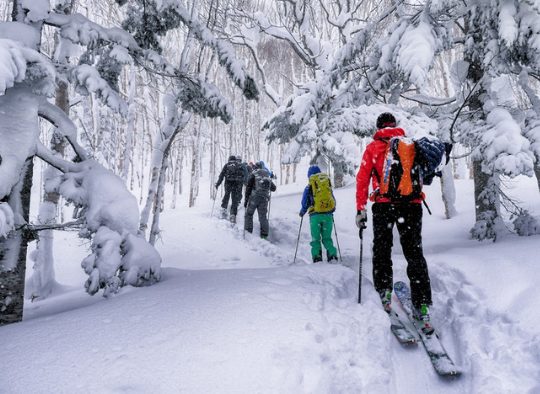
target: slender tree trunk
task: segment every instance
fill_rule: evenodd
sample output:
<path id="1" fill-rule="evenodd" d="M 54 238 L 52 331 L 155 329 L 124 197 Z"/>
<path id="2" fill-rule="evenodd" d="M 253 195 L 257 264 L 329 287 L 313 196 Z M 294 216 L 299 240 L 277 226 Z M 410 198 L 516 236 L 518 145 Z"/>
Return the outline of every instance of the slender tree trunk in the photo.
<path id="1" fill-rule="evenodd" d="M 174 115 L 171 111 L 175 111 L 175 109 L 168 107 L 169 117 L 168 123 L 165 127 L 161 139 L 155 143 L 156 148 L 153 153 L 151 180 L 145 206 L 141 215 L 140 227 L 139 231 L 144 234 L 146 230 L 151 208 L 153 216 L 149 241 L 153 246 L 160 231 L 159 226 L 159 217 L 161 212 L 164 193 L 165 183 L 171 148 L 176 136 L 186 125 L 189 122 L 190 116 L 184 113 Z"/>
<path id="2" fill-rule="evenodd" d="M 154 206 L 158 192 L 160 175 L 161 168 L 166 164 L 170 148 L 175 136 L 182 126 L 180 126 L 182 115 L 178 114 L 175 106 L 169 103 L 167 110 L 168 111 L 166 123 L 163 127 L 163 130 L 157 134 L 156 139 L 153 146 L 149 185 L 145 205 L 142 211 L 139 226 L 139 232 L 145 235 L 151 211 L 155 212 L 156 210 Z"/>
<path id="3" fill-rule="evenodd" d="M 195 133 L 192 144 L 192 156 L 191 179 L 190 187 L 189 204 L 189 208 L 194 206 L 199 192 L 200 168 L 199 164 L 201 155 L 201 145 L 202 137 L 201 122 L 199 121 L 197 125 L 194 127 Z"/>
<path id="4" fill-rule="evenodd" d="M 211 122 L 212 126 L 211 137 L 211 146 L 210 169 L 210 186 L 209 184 L 210 192 L 210 196 L 212 199 L 216 199 L 216 190 L 214 186 L 217 180 L 216 174 L 217 162 L 218 145 L 217 144 L 217 129 L 216 120 L 212 118 Z"/>
<path id="5" fill-rule="evenodd" d="M 23 317 L 25 282 L 26 260 L 27 249 L 28 243 L 31 239 L 31 234 L 24 230 L 20 229 L 12 232 L 7 238 L 0 239 L 0 326 L 21 321 Z M 28 158 L 21 173 L 21 178 L 18 184 L 13 188 L 8 201 L 15 215 L 15 226 L 19 227 L 28 222 L 32 182 L 33 168 L 33 158 Z"/>
<path id="6" fill-rule="evenodd" d="M 160 223 L 160 214 L 162 211 L 162 203 L 164 196 L 164 192 L 166 180 L 166 175 L 169 161 L 168 158 L 170 150 L 168 150 L 164 155 L 161 168 L 160 167 L 158 185 L 156 196 L 154 200 L 152 224 L 149 239 L 150 244 L 155 245 L 155 242 L 160 232 L 159 221 Z"/>
<path id="7" fill-rule="evenodd" d="M 172 145 L 177 134 L 184 128 L 187 121 L 185 116 L 184 122 L 180 123 L 171 136 L 163 142 L 163 153 L 161 161 L 161 166 L 155 167 L 156 172 L 152 171 L 152 178 L 154 178 L 154 174 L 157 174 L 157 180 L 153 200 L 153 205 L 152 214 L 153 214 L 151 230 L 149 238 L 149 241 L 153 246 L 160 232 L 159 224 L 160 218 L 160 214 L 163 209 L 164 192 L 165 188 L 167 172 L 169 165 L 169 158 Z"/>
<path id="8" fill-rule="evenodd" d="M 135 101 L 136 89 L 136 79 L 135 68 L 133 65 L 129 73 L 128 110 L 125 143 L 126 145 L 123 151 L 121 170 L 121 177 L 127 182 L 129 174 L 130 166 L 133 173 L 133 136 L 135 132 L 136 116 L 137 109 Z"/>
<path id="9" fill-rule="evenodd" d="M 341 162 L 334 162 L 333 161 L 332 166 L 334 169 L 334 185 L 332 185 L 336 188 L 339 188 L 344 186 L 344 174 L 345 176 L 343 165 Z"/>
<path id="10" fill-rule="evenodd" d="M 445 215 L 447 219 L 454 217 L 457 213 L 455 206 L 456 193 L 452 168 L 450 165 L 447 165 L 442 169 L 441 186 L 442 197 L 445 209 Z"/>

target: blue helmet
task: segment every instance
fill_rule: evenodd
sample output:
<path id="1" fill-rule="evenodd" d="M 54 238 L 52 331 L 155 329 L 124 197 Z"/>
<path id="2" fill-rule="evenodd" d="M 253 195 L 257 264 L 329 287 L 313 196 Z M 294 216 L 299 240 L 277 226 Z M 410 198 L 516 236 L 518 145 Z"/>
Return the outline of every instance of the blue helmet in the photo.
<path id="1" fill-rule="evenodd" d="M 308 178 L 315 174 L 321 173 L 319 166 L 315 165 L 311 165 L 308 170 L 308 174 L 307 172 Z"/>

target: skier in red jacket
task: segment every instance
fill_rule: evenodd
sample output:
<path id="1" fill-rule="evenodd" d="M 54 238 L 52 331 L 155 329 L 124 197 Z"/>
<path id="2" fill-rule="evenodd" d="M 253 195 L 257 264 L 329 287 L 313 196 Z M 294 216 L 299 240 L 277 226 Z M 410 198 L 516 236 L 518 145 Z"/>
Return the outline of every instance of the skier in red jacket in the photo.
<path id="1" fill-rule="evenodd" d="M 378 116 L 376 125 L 378 129 L 373 137 L 373 141 L 369 143 L 363 155 L 360 168 L 357 175 L 356 203 L 357 207 L 356 224 L 359 228 L 365 228 L 367 220 L 366 204 L 368 199 L 369 184 L 371 181 L 373 191 L 369 199 L 374 202 L 372 207 L 373 221 L 373 281 L 376 290 L 379 294 L 385 310 L 390 314 L 391 308 L 391 298 L 393 287 L 393 278 L 391 252 L 393 244 L 393 226 L 397 226 L 404 255 L 407 261 L 407 274 L 410 280 L 411 296 L 417 319 L 423 322 L 423 331 L 428 334 L 433 332 L 429 319 L 429 307 L 432 302 L 430 280 L 426 261 L 423 255 L 421 234 L 422 224 L 422 196 L 417 196 L 409 200 L 397 202 L 379 192 L 381 180 L 387 148 L 390 140 L 395 137 L 404 137 L 405 133 L 403 129 L 396 127 L 396 119 L 391 113 L 384 113 Z"/>

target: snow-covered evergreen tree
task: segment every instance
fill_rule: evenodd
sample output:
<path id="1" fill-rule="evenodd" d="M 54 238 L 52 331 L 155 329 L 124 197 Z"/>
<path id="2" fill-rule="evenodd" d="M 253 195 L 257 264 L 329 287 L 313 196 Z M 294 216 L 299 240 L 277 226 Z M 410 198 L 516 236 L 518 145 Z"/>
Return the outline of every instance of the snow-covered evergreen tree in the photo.
<path id="1" fill-rule="evenodd" d="M 345 29 L 341 46 L 327 53 L 324 46 L 316 52 L 305 51 L 298 56 L 310 54 L 306 60 L 313 63 L 321 56 L 325 61 L 315 66 L 310 81 L 304 84 L 284 103 L 267 123 L 270 138 L 291 143 L 290 150 L 293 156 L 304 155 L 314 150 L 344 165 L 349 171 L 356 166 L 344 153 L 352 133 L 367 135 L 371 133 L 376 114 L 385 108 L 395 112 L 402 126 L 411 134 L 419 131 L 436 134 L 445 141 L 463 144 L 472 151 L 476 190 L 477 222 L 471 234 L 478 239 L 495 238 L 499 230 L 503 228 L 499 204 L 500 193 L 499 176 L 533 175 L 537 138 L 535 126 L 538 112 L 538 95 L 530 81 L 538 79 L 539 23 L 538 7 L 535 2 L 487 0 L 459 1 L 441 0 L 409 4 L 389 2 L 370 15 L 369 22 L 353 20 L 351 29 Z M 259 27 L 284 40 L 291 35 L 293 42 L 313 44 L 309 31 L 311 19 L 307 16 L 290 29 L 283 27 L 278 31 L 275 22 L 269 23 L 259 16 Z M 435 74 L 453 83 L 446 93 L 437 91 L 431 79 Z M 515 88 L 522 90 L 529 99 L 531 111 L 526 112 L 517 104 Z M 442 70 L 438 59 L 450 52 L 457 61 Z M 304 16 L 293 7 L 289 11 Z M 306 15 L 318 15 L 312 9 Z M 336 7 L 341 13 L 348 8 Z M 348 20 L 337 16 L 336 21 Z"/>

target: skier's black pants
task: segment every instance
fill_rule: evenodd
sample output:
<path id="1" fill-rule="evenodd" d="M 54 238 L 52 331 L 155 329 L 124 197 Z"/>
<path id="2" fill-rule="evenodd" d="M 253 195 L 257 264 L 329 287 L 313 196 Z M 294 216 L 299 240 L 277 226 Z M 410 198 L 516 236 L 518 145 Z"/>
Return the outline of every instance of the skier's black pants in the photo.
<path id="1" fill-rule="evenodd" d="M 242 197 L 242 193 L 243 185 L 242 181 L 225 181 L 225 193 L 222 202 L 221 206 L 223 209 L 227 209 L 229 198 L 232 197 L 231 207 L 230 212 L 231 215 L 237 215 L 238 207 L 241 201 Z"/>
<path id="2" fill-rule="evenodd" d="M 269 198 L 265 196 L 261 196 L 256 194 L 252 194 L 249 199 L 249 201 L 245 211 L 244 228 L 248 232 L 252 233 L 253 229 L 253 217 L 256 209 L 258 211 L 258 215 L 260 224 L 260 233 L 261 237 L 266 237 L 269 233 L 268 208 Z"/>
<path id="3" fill-rule="evenodd" d="M 393 244 L 393 226 L 396 225 L 400 237 L 400 241 L 407 264 L 407 274 L 410 282 L 412 303 L 415 307 L 419 308 L 421 304 L 432 304 L 430 280 L 426 261 L 423 255 L 421 234 L 422 224 L 422 205 L 417 203 L 403 203 L 399 204 L 389 203 L 375 203 L 372 208 L 374 237 L 373 244 L 373 277 L 375 289 L 379 292 L 393 288 L 393 280 L 391 251 Z"/>

